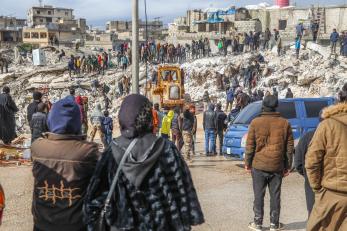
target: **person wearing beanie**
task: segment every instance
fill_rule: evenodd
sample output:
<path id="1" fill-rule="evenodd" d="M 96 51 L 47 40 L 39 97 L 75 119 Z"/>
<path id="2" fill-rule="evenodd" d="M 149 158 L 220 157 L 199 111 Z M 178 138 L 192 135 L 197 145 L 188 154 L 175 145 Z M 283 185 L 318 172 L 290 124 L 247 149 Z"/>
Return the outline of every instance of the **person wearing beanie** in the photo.
<path id="1" fill-rule="evenodd" d="M 315 194 L 315 202 L 310 216 L 308 221 L 306 230 L 310 231 L 337 230 L 347 230 L 346 216 L 347 210 L 347 145 L 346 141 L 347 137 L 347 82 L 338 94 L 339 98 L 338 104 L 324 108 L 321 116 L 323 120 L 318 126 L 307 151 L 305 165 L 307 176 L 311 187 Z"/>
<path id="2" fill-rule="evenodd" d="M 99 207 L 104 205 L 104 197 L 99 197 L 109 191 L 117 170 L 120 165 L 122 166 L 115 189 L 111 198 L 106 217 L 111 227 L 106 227 L 107 230 L 151 230 L 155 231 L 168 230 L 191 230 L 191 226 L 202 224 L 204 219 L 200 205 L 189 169 L 178 149 L 170 140 L 153 135 L 152 104 L 144 95 L 133 94 L 126 97 L 122 103 L 119 112 L 120 136 L 114 139 L 111 145 L 104 153 L 99 161 L 94 175 L 90 184 L 84 207 L 85 220 L 90 231 L 95 229 L 99 219 Z M 124 156 L 126 152 L 129 156 Z"/>
<path id="3" fill-rule="evenodd" d="M 37 91 L 36 91 L 34 92 L 33 93 L 33 102 L 28 105 L 27 110 L 27 119 L 29 124 L 30 124 L 33 114 L 37 112 L 37 110 L 38 104 L 42 102 L 42 93 Z"/>
<path id="4" fill-rule="evenodd" d="M 101 105 L 97 103 L 91 115 L 91 119 L 92 129 L 90 135 L 90 141 L 93 142 L 96 134 L 97 132 L 99 135 L 101 140 L 105 140 L 104 139 L 101 126 L 103 116 L 104 116 L 101 111 Z"/>
<path id="5" fill-rule="evenodd" d="M 2 94 L 0 94 L 0 140 L 2 140 L 4 144 L 8 145 L 17 137 L 16 132 L 16 128 L 15 113 L 18 112 L 18 109 L 10 94 L 10 88 L 6 86 L 2 88 Z"/>
<path id="6" fill-rule="evenodd" d="M 86 227 L 83 220 L 82 208 L 86 193 L 86 189 L 94 171 L 99 155 L 97 144 L 86 141 L 86 137 L 81 134 L 81 125 L 80 108 L 71 98 L 67 97 L 54 104 L 49 114 L 47 123 L 49 131 L 39 138 L 32 144 L 31 149 L 33 164 L 32 170 L 34 178 L 34 186 L 33 193 L 32 210 L 34 222 L 34 231 L 59 231 L 64 230 L 85 231 Z"/>
<path id="7" fill-rule="evenodd" d="M 250 124 L 246 143 L 245 158 L 245 168 L 248 173 L 251 173 L 253 181 L 254 201 L 253 209 L 255 214 L 254 221 L 249 224 L 249 228 L 253 230 L 262 230 L 264 211 L 264 198 L 267 186 L 269 187 L 270 197 L 270 230 L 274 231 L 283 229 L 283 224 L 279 222 L 280 216 L 281 186 L 282 182 L 282 178 L 288 176 L 291 168 L 293 151 L 294 151 L 294 141 L 290 124 L 286 119 L 282 118 L 276 110 L 278 106 L 278 100 L 276 96 L 271 95 L 265 97 L 263 101 L 263 111 L 260 116 L 254 119 Z"/>

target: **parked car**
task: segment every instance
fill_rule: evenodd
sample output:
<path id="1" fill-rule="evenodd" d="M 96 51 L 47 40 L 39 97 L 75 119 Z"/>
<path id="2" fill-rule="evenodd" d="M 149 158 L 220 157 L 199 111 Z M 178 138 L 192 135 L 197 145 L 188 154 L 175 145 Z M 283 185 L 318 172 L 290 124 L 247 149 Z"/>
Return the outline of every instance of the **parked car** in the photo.
<path id="1" fill-rule="evenodd" d="M 4 212 L 5 204 L 5 196 L 4 191 L 1 185 L 0 183 L 0 227 L 2 223 L 3 210 Z"/>
<path id="2" fill-rule="evenodd" d="M 325 97 L 323 98 L 305 98 L 283 99 L 279 99 L 279 105 L 277 109 L 281 116 L 287 119 L 291 124 L 296 145 L 301 137 L 308 131 L 316 129 L 319 122 L 319 114 L 322 109 L 334 103 L 335 99 L 330 97 Z M 258 101 L 250 104 L 241 111 L 233 122 L 228 128 L 226 132 L 223 144 L 223 153 L 228 156 L 233 157 L 237 157 L 243 159 L 244 155 L 248 131 L 249 126 L 252 120 L 260 115 L 262 108 L 262 101 Z"/>

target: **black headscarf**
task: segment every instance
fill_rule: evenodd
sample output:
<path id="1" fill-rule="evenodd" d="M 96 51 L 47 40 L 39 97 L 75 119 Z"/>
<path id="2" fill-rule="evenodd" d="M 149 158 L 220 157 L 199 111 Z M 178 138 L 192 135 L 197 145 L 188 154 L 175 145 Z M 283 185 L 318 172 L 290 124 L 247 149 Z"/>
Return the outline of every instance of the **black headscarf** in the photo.
<path id="1" fill-rule="evenodd" d="M 119 122 L 121 131 L 121 135 L 129 139 L 144 135 L 152 132 L 153 125 L 152 122 L 152 107 L 150 102 L 145 96 L 138 94 L 133 94 L 126 97 L 122 103 L 120 108 L 119 115 Z"/>

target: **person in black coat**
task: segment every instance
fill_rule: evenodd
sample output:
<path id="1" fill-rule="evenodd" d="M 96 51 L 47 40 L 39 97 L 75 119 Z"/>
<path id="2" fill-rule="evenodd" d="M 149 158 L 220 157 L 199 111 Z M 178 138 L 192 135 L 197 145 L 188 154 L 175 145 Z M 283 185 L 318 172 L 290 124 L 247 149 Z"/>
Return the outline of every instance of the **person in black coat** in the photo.
<path id="1" fill-rule="evenodd" d="M 314 135 L 315 131 L 309 131 L 301 138 L 295 150 L 295 167 L 299 174 L 303 176 L 304 176 L 305 183 L 305 192 L 308 215 L 309 216 L 312 210 L 314 204 L 315 198 L 314 192 L 310 186 L 306 173 L 305 166 L 305 158 L 308 148 L 309 145 Z"/>
<path id="2" fill-rule="evenodd" d="M 106 213 L 106 218 L 111 226 L 109 230 L 128 230 L 137 231 L 142 230 L 163 231 L 184 231 L 191 230 L 191 226 L 198 225 L 205 221 L 189 169 L 177 147 L 170 141 L 157 136 L 153 134 L 152 111 L 152 106 L 149 100 L 142 95 L 134 94 L 126 97 L 122 103 L 119 113 L 119 120 L 121 136 L 115 138 L 110 146 L 103 154 L 97 165 L 96 170 L 88 188 L 84 206 L 85 222 L 91 231 L 97 222 L 100 206 L 104 203 L 105 193 L 109 191 L 117 169 L 130 143 L 135 142 L 130 155 L 126 158 L 118 179 L 110 204 L 110 213 Z"/>
<path id="3" fill-rule="evenodd" d="M 224 136 L 224 132 L 226 128 L 226 124 L 225 122 L 227 118 L 226 112 L 225 114 L 223 110 L 222 112 L 222 106 L 219 102 L 216 107 L 217 130 L 217 134 L 219 141 L 219 155 L 223 155 L 222 149 Z"/>
<path id="4" fill-rule="evenodd" d="M 37 107 L 37 112 L 33 114 L 32 118 L 30 122 L 30 126 L 32 134 L 31 143 L 32 143 L 37 139 L 43 136 L 42 135 L 42 134 L 48 131 L 47 121 L 47 117 L 46 113 L 47 109 L 47 105 L 43 103 L 39 103 Z"/>
<path id="5" fill-rule="evenodd" d="M 4 143 L 5 144 L 9 144 L 17 137 L 16 132 L 15 113 L 18 112 L 18 109 L 10 94 L 10 88 L 6 86 L 4 87 L 3 88 L 3 92 L 0 96 L 0 138 Z"/>
<path id="6" fill-rule="evenodd" d="M 40 92 L 35 91 L 33 94 L 33 102 L 28 105 L 27 110 L 27 119 L 29 124 L 30 124 L 33 114 L 37 112 L 37 110 L 38 104 L 42 102 L 42 93 Z"/>
<path id="7" fill-rule="evenodd" d="M 286 97 L 284 98 L 294 98 L 293 92 L 292 92 L 290 88 L 287 89 Z"/>

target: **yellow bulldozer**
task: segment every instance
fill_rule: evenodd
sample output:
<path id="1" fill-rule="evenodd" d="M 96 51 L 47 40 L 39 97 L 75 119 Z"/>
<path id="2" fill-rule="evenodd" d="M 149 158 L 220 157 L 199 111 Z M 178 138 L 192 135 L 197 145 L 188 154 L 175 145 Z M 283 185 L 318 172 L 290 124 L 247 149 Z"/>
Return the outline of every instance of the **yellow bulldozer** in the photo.
<path id="1" fill-rule="evenodd" d="M 178 106 L 182 108 L 185 103 L 184 95 L 185 97 L 184 82 L 184 71 L 177 66 L 160 65 L 158 68 L 157 75 L 154 82 L 147 83 L 146 90 L 147 97 L 154 103 L 152 104 L 158 103 L 160 106 L 160 108 L 168 109 L 172 109 Z"/>

